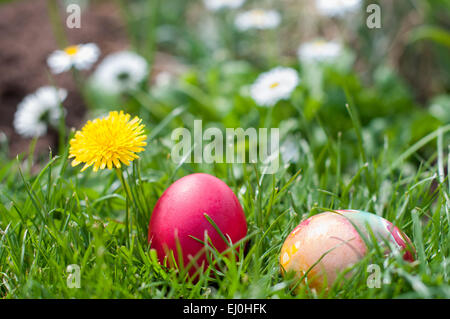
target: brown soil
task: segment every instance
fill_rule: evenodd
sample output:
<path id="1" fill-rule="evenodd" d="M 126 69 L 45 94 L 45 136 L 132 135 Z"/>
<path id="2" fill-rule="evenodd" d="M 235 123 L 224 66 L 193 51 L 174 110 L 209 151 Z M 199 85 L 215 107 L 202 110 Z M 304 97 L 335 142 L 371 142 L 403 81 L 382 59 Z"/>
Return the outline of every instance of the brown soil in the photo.
<path id="1" fill-rule="evenodd" d="M 48 13 L 47 2 L 43 0 L 24 0 L 0 5 L 0 132 L 4 132 L 8 137 L 11 157 L 28 149 L 31 139 L 24 139 L 14 132 L 12 125 L 13 118 L 18 104 L 26 95 L 32 93 L 38 88 L 52 83 L 46 61 L 49 54 L 58 48 L 53 32 Z M 114 51 L 128 47 L 128 42 L 123 24 L 117 9 L 111 1 L 102 1 L 91 5 L 82 15 L 81 29 L 66 29 L 69 42 L 73 44 L 93 42 L 97 43 L 101 49 L 103 56 Z M 72 80 L 70 73 L 66 73 L 54 77 L 55 85 L 68 89 L 69 95 L 64 104 L 68 112 L 66 120 L 69 127 L 78 127 L 84 120 L 85 108 Z M 55 132 L 50 132 L 45 136 L 39 139 L 36 146 L 36 152 L 47 152 L 49 145 L 54 147 L 57 139 Z M 61 18 L 65 20 L 66 15 L 65 10 L 61 10 Z"/>

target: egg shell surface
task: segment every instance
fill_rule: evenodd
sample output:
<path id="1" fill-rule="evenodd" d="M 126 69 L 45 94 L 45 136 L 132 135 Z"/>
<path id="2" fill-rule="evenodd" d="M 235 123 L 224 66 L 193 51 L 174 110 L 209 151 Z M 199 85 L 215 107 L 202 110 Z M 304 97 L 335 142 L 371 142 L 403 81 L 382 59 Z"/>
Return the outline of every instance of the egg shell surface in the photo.
<path id="1" fill-rule="evenodd" d="M 205 230 L 214 246 L 220 253 L 229 247 L 211 223 L 205 217 L 205 213 L 212 219 L 224 235 L 234 244 L 246 236 L 247 232 L 247 225 L 244 212 L 237 198 L 231 189 L 221 180 L 211 175 L 202 173 L 197 173 L 183 177 L 172 184 L 160 197 L 155 206 L 150 220 L 148 238 L 151 243 L 151 247 L 157 251 L 159 260 L 162 264 L 172 249 L 174 256 L 178 256 L 177 249 L 177 240 L 181 249 L 184 267 L 188 266 L 191 258 L 196 256 L 204 249 L 204 245 L 190 236 L 205 241 Z M 208 265 L 205 253 L 202 252 L 194 265 L 188 269 L 191 276 L 196 272 L 198 267 L 205 269 Z"/>
<path id="2" fill-rule="evenodd" d="M 409 261 L 414 260 L 413 255 L 407 248 L 412 246 L 411 242 L 407 236 L 391 223 L 382 217 L 366 212 L 354 210 L 343 210 L 334 212 L 327 212 L 315 215 L 303 221 L 292 231 L 283 244 L 280 255 L 280 262 L 283 272 L 293 270 L 300 277 L 310 270 L 307 276 L 309 287 L 319 289 L 331 287 L 340 272 L 353 265 L 363 258 L 367 252 L 367 247 L 361 235 L 366 239 L 370 238 L 367 226 L 371 229 L 382 247 L 384 243 L 383 239 L 387 240 L 399 249 L 405 250 L 403 258 Z M 319 263 L 312 267 L 317 262 Z"/>

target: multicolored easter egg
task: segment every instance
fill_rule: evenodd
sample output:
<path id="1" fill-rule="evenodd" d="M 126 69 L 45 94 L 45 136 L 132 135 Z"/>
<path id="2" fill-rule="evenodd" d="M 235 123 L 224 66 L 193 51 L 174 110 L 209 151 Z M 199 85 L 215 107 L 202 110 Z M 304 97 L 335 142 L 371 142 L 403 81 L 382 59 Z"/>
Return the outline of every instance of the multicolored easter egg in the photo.
<path id="1" fill-rule="evenodd" d="M 332 285 L 340 272 L 353 265 L 365 256 L 367 251 L 365 240 L 370 240 L 372 232 L 381 248 L 386 246 L 390 241 L 396 248 L 403 251 L 403 259 L 410 261 L 414 261 L 412 243 L 408 237 L 390 222 L 383 218 L 371 213 L 355 210 L 339 210 L 334 212 L 326 212 L 310 217 L 299 224 L 289 235 L 282 246 L 280 257 L 280 262 L 283 272 L 293 270 L 300 277 L 307 273 L 306 277 L 311 288 L 322 289 Z"/>
<path id="2" fill-rule="evenodd" d="M 157 251 L 159 261 L 174 267 L 173 258 L 168 258 L 172 251 L 175 258 L 175 263 L 179 264 L 177 244 L 181 250 L 183 263 L 183 267 L 188 268 L 191 276 L 201 267 L 206 270 L 208 263 L 205 252 L 205 245 L 198 241 L 205 241 L 207 235 L 210 239 L 213 246 L 220 252 L 226 250 L 229 246 L 205 215 L 209 216 L 227 239 L 233 243 L 238 242 L 247 235 L 247 226 L 244 212 L 237 198 L 231 189 L 221 180 L 208 174 L 198 173 L 186 176 L 173 183 L 162 195 L 157 202 L 152 214 L 149 225 L 148 239 L 151 244 L 151 248 Z"/>

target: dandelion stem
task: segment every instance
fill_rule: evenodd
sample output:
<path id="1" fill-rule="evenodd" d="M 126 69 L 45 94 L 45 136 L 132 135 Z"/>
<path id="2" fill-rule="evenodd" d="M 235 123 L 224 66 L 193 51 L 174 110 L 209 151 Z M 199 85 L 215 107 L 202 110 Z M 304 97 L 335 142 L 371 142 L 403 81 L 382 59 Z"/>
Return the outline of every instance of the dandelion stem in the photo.
<path id="1" fill-rule="evenodd" d="M 127 243 L 130 243 L 130 234 L 129 215 L 129 203 L 131 202 L 132 198 L 131 191 L 128 184 L 125 179 L 124 176 L 122 168 L 117 168 L 116 166 L 116 173 L 125 191 L 126 203 L 126 214 L 125 221 L 126 231 Z"/>

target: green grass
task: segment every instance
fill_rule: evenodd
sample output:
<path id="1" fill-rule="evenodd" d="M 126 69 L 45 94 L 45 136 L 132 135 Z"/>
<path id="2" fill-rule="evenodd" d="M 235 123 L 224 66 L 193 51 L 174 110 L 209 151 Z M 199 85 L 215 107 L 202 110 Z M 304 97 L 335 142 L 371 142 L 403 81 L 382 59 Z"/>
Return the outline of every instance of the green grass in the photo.
<path id="1" fill-rule="evenodd" d="M 150 18 L 155 16 L 149 1 L 133 1 L 134 9 L 128 11 L 125 1 L 120 1 L 132 42 L 149 61 L 153 61 L 155 46 L 183 60 L 187 69 L 169 88 L 147 88 L 123 96 L 105 97 L 85 86 L 83 93 L 89 100 L 88 118 L 93 118 L 113 109 L 120 109 L 142 118 L 147 128 L 148 144 L 140 159 L 123 171 L 132 195 L 129 202 L 115 171 L 81 172 L 79 167 L 72 168 L 68 157 L 68 141 L 74 133 L 60 125 L 66 139 L 59 150 L 33 156 L 35 143 L 31 143 L 30 151 L 13 159 L 9 158 L 7 145 L 0 134 L 0 297 L 5 298 L 450 298 L 449 269 L 450 247 L 450 180 L 447 172 L 449 165 L 450 121 L 444 117 L 449 106 L 445 78 L 448 55 L 441 48 L 432 46 L 439 72 L 432 80 L 439 92 L 439 103 L 420 105 L 415 98 L 414 91 L 394 68 L 384 61 L 384 55 L 371 49 L 377 37 L 386 36 L 365 29 L 348 31 L 362 43 L 362 52 L 351 52 L 336 64 L 313 70 L 316 76 L 309 76 L 312 70 L 298 63 L 290 45 L 296 41 L 288 31 L 276 35 L 280 45 L 269 54 L 260 49 L 273 42 L 259 43 L 259 38 L 231 33 L 226 36 L 236 43 L 222 57 L 213 55 L 218 50 L 223 53 L 223 42 L 209 43 L 197 35 L 196 16 L 187 20 L 187 1 L 158 1 L 158 21 L 149 21 L 145 14 L 133 18 L 132 12 L 146 12 Z M 155 203 L 166 188 L 178 178 L 195 172 L 207 172 L 225 181 L 237 195 L 246 215 L 248 226 L 247 245 L 239 250 L 238 258 L 229 258 L 210 247 L 210 252 L 215 255 L 214 263 L 195 283 L 187 277 L 185 269 L 173 270 L 160 265 L 147 242 L 148 223 Z M 407 263 L 398 255 L 384 256 L 377 246 L 369 247 L 367 256 L 351 270 L 350 278 L 343 275 L 329 291 L 313 291 L 290 275 L 282 277 L 278 260 L 281 247 L 288 234 L 305 218 L 325 210 L 357 209 L 375 213 L 391 221 L 410 237 L 417 251 L 416 262 Z M 175 127 L 193 127 L 193 119 L 202 119 L 204 128 L 211 126 L 220 128 L 279 127 L 281 141 L 294 140 L 290 147 L 298 151 L 298 159 L 291 163 L 281 162 L 280 170 L 275 175 L 260 175 L 258 167 L 248 164 L 212 164 L 174 163 L 169 157 L 171 150 L 170 134 Z M 272 112 L 257 106 L 245 91 L 258 75 L 276 65 L 290 66 L 298 70 L 302 81 L 289 100 L 278 103 Z M 370 264 L 379 265 L 382 275 L 381 288 L 369 288 L 367 282 L 371 273 L 366 270 Z M 81 288 L 68 288 L 68 265 L 79 265 L 81 272 Z M 427 4 L 427 23 L 439 25 L 438 5 L 449 6 L 443 1 Z M 362 61 L 368 74 L 361 75 L 352 68 L 355 54 L 368 59 Z M 422 49 L 417 42 L 437 38 L 420 33 L 408 49 L 414 54 Z M 297 16 L 290 16 L 285 12 L 284 28 L 296 24 Z M 415 10 L 404 4 L 398 14 Z M 394 38 L 397 25 L 382 30 L 392 30 Z M 149 25 L 152 30 L 150 39 L 146 37 Z M 228 23 L 227 17 L 214 23 Z M 401 17 L 384 21 L 399 22 Z"/>
<path id="2" fill-rule="evenodd" d="M 66 152 L 60 156 L 54 156 L 37 175 L 32 175 L 22 160 L 9 161 L 0 172 L 2 184 L 0 211 L 0 272 L 1 276 L 0 293 L 5 298 L 72 298 L 309 298 L 313 297 L 346 298 L 417 298 L 450 297 L 448 279 L 449 237 L 449 182 L 447 178 L 438 178 L 440 169 L 446 165 L 442 141 L 425 137 L 399 154 L 388 147 L 369 162 L 356 161 L 353 170 L 341 171 L 338 165 L 342 150 L 331 138 L 323 147 L 323 156 L 327 158 L 324 169 L 317 169 L 320 160 L 311 154 L 303 153 L 297 164 L 284 167 L 277 174 L 260 176 L 255 166 L 232 164 L 198 166 L 184 163 L 180 168 L 165 158 L 169 151 L 156 139 L 151 141 L 147 151 L 141 159 L 125 172 L 132 191 L 131 216 L 131 232 L 128 238 L 124 224 L 125 196 L 114 171 L 80 173 L 78 168 L 70 167 Z M 243 248 L 237 261 L 221 256 L 216 257 L 218 268 L 212 267 L 195 283 L 190 282 L 183 271 L 168 270 L 161 266 L 147 244 L 147 228 L 152 208 L 159 195 L 175 178 L 194 172 L 204 171 L 222 178 L 238 195 L 248 220 L 248 246 L 245 255 Z M 349 280 L 344 279 L 326 294 L 310 291 L 306 286 L 293 294 L 294 277 L 281 277 L 278 261 L 280 248 L 287 235 L 302 219 L 325 210 L 347 208 L 360 209 L 376 213 L 392 221 L 410 236 L 417 250 L 417 261 L 411 264 L 396 256 L 386 258 L 374 249 L 361 263 L 355 266 L 355 275 Z M 436 166 L 426 161 L 416 170 L 402 174 L 389 159 L 393 157 L 406 160 L 423 141 L 436 144 Z M 381 267 L 384 281 L 381 288 L 368 288 L 366 282 L 370 273 L 366 271 L 367 265 L 374 263 Z M 81 269 L 81 289 L 68 289 L 66 266 L 77 263 Z M 363 158 L 364 143 L 359 149 Z M 303 147 L 310 147 L 306 141 L 302 141 Z M 443 132 L 430 137 L 442 136 Z"/>

